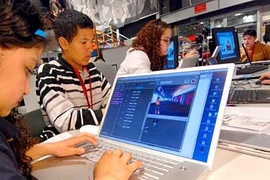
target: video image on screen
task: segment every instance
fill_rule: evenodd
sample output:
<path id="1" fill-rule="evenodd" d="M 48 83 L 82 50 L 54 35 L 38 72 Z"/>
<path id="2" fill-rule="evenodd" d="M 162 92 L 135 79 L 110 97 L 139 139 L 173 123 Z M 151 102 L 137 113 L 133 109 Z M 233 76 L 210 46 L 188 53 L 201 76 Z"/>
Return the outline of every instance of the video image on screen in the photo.
<path id="1" fill-rule="evenodd" d="M 217 35 L 218 39 L 218 43 L 221 48 L 220 52 L 221 60 L 225 60 L 229 58 L 233 58 L 237 56 L 237 55 L 234 38 L 234 32 L 230 31 L 228 32 L 218 32 Z"/>
<path id="2" fill-rule="evenodd" d="M 194 97 L 195 87 L 197 86 L 193 85 L 186 84 L 184 85 L 164 85 L 156 86 L 154 91 L 149 110 L 149 114 L 167 115 L 172 116 L 177 116 L 188 117 L 188 116 L 190 109 L 191 104 Z"/>

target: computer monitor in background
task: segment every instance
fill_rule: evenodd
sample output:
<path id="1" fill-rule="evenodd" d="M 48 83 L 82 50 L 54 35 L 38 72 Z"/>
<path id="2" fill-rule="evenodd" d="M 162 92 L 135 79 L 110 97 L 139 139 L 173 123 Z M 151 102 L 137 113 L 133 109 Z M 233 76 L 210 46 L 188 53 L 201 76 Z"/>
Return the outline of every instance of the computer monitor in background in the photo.
<path id="1" fill-rule="evenodd" d="M 239 62 L 240 56 L 239 46 L 238 37 L 237 33 L 234 27 L 222 27 L 220 28 L 214 28 L 212 29 L 212 33 L 213 45 L 216 46 L 220 46 L 220 52 L 217 58 L 217 60 L 219 64 L 226 63 L 235 63 Z"/>
<path id="2" fill-rule="evenodd" d="M 172 36 L 170 40 L 170 44 L 168 50 L 167 59 L 167 63 L 165 63 L 164 68 L 165 69 L 174 69 L 178 67 L 178 63 L 179 47 L 178 36 Z"/>
<path id="3" fill-rule="evenodd" d="M 267 43 L 270 41 L 270 24 L 267 24 L 265 27 L 265 33 L 263 37 L 264 42 Z"/>

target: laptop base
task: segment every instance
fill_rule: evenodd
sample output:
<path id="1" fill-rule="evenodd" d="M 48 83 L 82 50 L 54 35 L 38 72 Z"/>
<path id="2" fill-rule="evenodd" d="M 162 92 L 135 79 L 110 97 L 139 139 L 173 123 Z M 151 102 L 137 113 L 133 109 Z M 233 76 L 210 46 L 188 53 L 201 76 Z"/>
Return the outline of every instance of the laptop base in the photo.
<path id="1" fill-rule="evenodd" d="M 143 165 L 143 168 L 135 171 L 129 180 L 138 180 L 136 179 L 145 180 L 173 180 L 177 177 L 187 180 L 198 180 L 203 179 L 208 174 L 209 170 L 207 166 L 186 161 L 181 160 L 177 157 L 173 158 L 167 157 L 157 155 L 160 152 L 154 152 L 140 151 L 127 144 L 116 144 L 111 141 L 106 141 L 108 140 L 100 139 L 97 146 L 94 146 L 88 143 L 83 144 L 81 147 L 84 147 L 88 152 L 80 156 L 94 163 L 98 162 L 101 156 L 107 149 L 112 151 L 116 149 L 121 149 L 125 152 L 129 152 L 132 153 L 132 161 L 142 161 Z M 178 173 L 181 172 L 181 174 Z"/>

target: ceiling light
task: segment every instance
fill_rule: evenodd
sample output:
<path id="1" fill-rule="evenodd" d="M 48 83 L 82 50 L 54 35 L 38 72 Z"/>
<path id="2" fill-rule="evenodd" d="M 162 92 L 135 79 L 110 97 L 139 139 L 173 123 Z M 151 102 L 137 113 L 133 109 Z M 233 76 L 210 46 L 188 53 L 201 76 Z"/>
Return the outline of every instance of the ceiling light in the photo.
<path id="1" fill-rule="evenodd" d="M 237 13 L 233 16 L 240 16 L 241 14 L 242 13 Z"/>

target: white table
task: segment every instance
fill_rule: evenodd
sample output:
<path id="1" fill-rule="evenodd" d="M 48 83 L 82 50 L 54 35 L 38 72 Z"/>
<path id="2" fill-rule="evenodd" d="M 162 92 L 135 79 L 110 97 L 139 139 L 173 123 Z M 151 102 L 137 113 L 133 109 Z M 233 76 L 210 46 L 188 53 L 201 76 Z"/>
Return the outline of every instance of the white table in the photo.
<path id="1" fill-rule="evenodd" d="M 210 180 L 252 180 L 256 179 L 261 180 L 270 180 L 270 160 L 248 155 L 238 153 L 217 148 L 214 164 L 210 173 L 205 179 Z M 85 159 L 78 156 L 70 156 L 72 157 L 61 158 L 53 157 L 49 157 L 33 164 L 34 169 L 32 174 L 40 180 L 71 180 L 86 179 L 84 180 L 92 179 L 93 163 Z M 71 134 L 75 134 L 72 130 Z M 177 177 L 176 180 L 180 180 Z"/>

